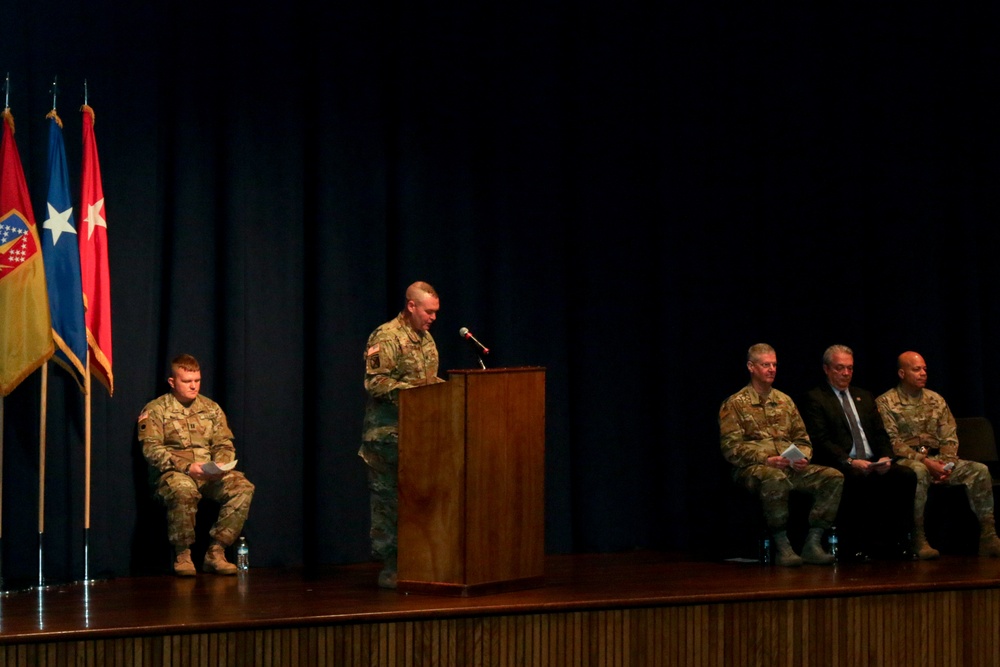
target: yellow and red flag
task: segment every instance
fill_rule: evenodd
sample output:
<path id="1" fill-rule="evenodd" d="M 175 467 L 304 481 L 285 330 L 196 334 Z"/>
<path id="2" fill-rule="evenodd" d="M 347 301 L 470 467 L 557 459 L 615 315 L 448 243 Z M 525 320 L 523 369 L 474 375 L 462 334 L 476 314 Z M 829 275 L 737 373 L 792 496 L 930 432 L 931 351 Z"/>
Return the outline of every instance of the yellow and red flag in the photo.
<path id="1" fill-rule="evenodd" d="M 42 252 L 22 165 L 14 139 L 14 119 L 8 108 L 2 112 L 3 133 L 0 142 L 0 397 L 5 396 L 51 357 L 54 350 Z"/>

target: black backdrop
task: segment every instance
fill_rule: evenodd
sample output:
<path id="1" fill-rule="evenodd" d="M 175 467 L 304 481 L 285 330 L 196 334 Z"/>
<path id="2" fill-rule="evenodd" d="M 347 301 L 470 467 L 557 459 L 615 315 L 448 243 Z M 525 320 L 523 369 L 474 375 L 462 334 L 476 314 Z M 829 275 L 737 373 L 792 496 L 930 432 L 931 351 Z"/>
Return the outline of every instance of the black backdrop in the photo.
<path id="1" fill-rule="evenodd" d="M 7 0 L 0 11 L 0 68 L 9 73 L 17 141 L 41 223 L 50 82 L 57 75 L 71 169 L 78 181 L 83 81 L 89 82 L 106 197 L 113 289 L 115 395 L 94 394 L 90 572 L 122 574 L 146 570 L 156 549 L 133 426 L 141 405 L 165 390 L 166 358 L 184 350 L 198 356 L 206 370 L 203 390 L 228 410 L 242 467 L 258 488 L 247 529 L 255 565 L 351 563 L 367 559 L 367 495 L 358 446 L 363 408 L 363 347 L 368 332 L 398 311 L 406 284 L 419 278 L 435 284 L 443 300 L 435 332 L 445 369 L 474 365 L 456 330 L 467 325 L 496 352 L 493 364 L 547 367 L 547 551 L 612 551 L 638 547 L 712 553 L 726 527 L 726 479 L 719 465 L 716 417 L 719 402 L 746 383 L 745 349 L 759 340 L 776 346 L 781 364 L 777 386 L 796 397 L 821 379 L 820 353 L 834 341 L 856 349 L 856 382 L 879 393 L 895 383 L 895 355 L 913 347 L 929 360 L 932 387 L 945 394 L 958 416 L 984 414 L 999 422 L 996 191 L 998 166 L 996 9 L 919 3 L 900 11 L 874 7 L 714 9 L 704 3 L 559 2 L 505 3 L 262 3 L 88 2 Z M 61 369 L 50 374 L 45 526 L 46 572 L 55 578 L 83 573 L 83 401 Z M 4 401 L 3 575 L 29 577 L 37 571 L 38 373 Z"/>

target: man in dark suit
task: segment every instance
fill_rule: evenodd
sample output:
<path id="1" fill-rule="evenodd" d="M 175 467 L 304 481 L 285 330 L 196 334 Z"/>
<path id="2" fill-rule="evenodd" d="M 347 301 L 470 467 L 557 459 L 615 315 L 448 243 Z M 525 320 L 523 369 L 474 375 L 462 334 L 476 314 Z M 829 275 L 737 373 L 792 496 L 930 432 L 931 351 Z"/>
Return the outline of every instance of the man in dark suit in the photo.
<path id="1" fill-rule="evenodd" d="M 851 386 L 854 367 L 853 351 L 848 347 L 834 344 L 823 353 L 823 367 L 827 381 L 807 393 L 802 405 L 802 416 L 814 448 L 814 462 L 841 470 L 845 477 L 844 490 L 837 521 L 842 553 L 846 559 L 866 561 L 873 555 L 884 557 L 911 557 L 907 535 L 912 527 L 916 475 L 908 468 L 893 463 L 891 446 L 871 392 Z"/>

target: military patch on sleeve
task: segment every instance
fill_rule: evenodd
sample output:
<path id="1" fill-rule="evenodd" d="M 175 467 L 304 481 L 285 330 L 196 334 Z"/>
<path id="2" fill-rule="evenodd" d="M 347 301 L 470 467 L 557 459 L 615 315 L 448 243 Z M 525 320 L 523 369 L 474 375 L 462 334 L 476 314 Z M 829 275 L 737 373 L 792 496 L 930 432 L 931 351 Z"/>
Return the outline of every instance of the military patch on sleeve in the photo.
<path id="1" fill-rule="evenodd" d="M 368 367 L 373 370 L 380 368 L 380 344 L 376 343 L 368 348 L 366 352 L 366 357 L 368 361 Z"/>

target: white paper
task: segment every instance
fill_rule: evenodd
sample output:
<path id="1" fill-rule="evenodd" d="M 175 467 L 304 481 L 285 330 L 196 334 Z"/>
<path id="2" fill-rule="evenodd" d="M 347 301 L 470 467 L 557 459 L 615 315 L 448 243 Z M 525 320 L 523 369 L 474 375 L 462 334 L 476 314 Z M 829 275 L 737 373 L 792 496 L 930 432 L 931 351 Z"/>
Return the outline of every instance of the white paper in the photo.
<path id="1" fill-rule="evenodd" d="M 780 455 L 792 462 L 806 458 L 805 454 L 793 443 L 789 445 L 784 452 Z"/>
<path id="2" fill-rule="evenodd" d="M 204 474 L 213 475 L 220 474 L 233 469 L 237 465 L 237 460 L 226 463 L 218 463 L 211 461 L 202 464 L 202 470 Z"/>

